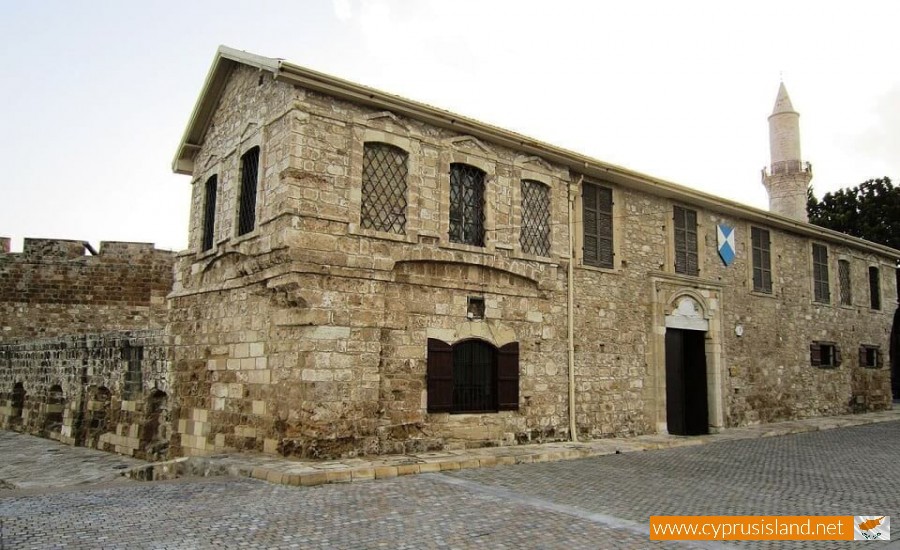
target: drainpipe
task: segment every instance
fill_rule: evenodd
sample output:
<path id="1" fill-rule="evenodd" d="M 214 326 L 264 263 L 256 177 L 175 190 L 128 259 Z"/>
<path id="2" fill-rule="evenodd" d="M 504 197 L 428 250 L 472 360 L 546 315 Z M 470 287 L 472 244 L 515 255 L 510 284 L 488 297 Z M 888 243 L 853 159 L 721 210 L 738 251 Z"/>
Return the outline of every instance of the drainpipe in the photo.
<path id="1" fill-rule="evenodd" d="M 575 409 L 575 386 L 574 367 L 575 363 L 574 334 L 574 273 L 575 251 L 575 190 L 582 182 L 584 176 L 579 176 L 575 187 L 570 185 L 568 197 L 569 239 L 569 250 L 567 284 L 567 326 L 568 348 L 568 393 L 570 436 L 571 442 L 578 442 Z"/>

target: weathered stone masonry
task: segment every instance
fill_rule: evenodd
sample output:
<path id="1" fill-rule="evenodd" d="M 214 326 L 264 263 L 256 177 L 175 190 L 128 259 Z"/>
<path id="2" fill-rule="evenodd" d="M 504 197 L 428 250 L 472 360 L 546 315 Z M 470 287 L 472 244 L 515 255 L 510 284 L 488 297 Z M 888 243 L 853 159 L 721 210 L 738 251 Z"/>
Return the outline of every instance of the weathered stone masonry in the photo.
<path id="1" fill-rule="evenodd" d="M 171 286 L 173 253 L 155 249 L 152 244 L 111 242 L 102 243 L 99 254 L 85 255 L 88 246 L 82 241 L 39 239 L 26 239 L 22 253 L 10 253 L 7 245 L 0 257 L 0 401 L 0 427 L 37 434 L 67 443 L 153 459 L 167 455 L 170 436 L 168 416 L 168 355 L 170 351 L 164 331 L 167 314 L 166 295 Z"/>
<path id="2" fill-rule="evenodd" d="M 190 249 L 179 255 L 171 314 L 174 390 L 178 397 L 176 453 L 201 454 L 230 449 L 251 449 L 306 457 L 391 452 L 564 438 L 568 435 L 566 308 L 570 195 L 575 219 L 575 420 L 581 437 L 602 437 L 666 431 L 665 333 L 686 310 L 705 332 L 710 429 L 758 422 L 890 407 L 888 371 L 861 367 L 856 352 L 863 343 L 886 351 L 894 302 L 873 311 L 868 305 L 867 268 L 880 267 L 882 297 L 896 297 L 891 271 L 897 252 L 635 174 L 452 115 L 277 61 L 223 49 L 214 65 L 176 161 L 176 170 L 194 176 Z M 497 347 L 519 343 L 519 409 L 477 414 L 428 413 L 428 339 L 451 343 L 477 340 Z M 386 143 L 408 154 L 405 223 L 402 233 L 365 229 L 361 221 L 363 153 L 366 143 Z M 485 246 L 460 245 L 448 239 L 451 164 L 464 163 L 485 173 Z M 582 180 L 612 188 L 615 260 L 611 269 L 587 266 L 582 255 Z M 843 257 L 852 265 L 853 305 L 818 304 L 812 300 L 811 242 L 826 244 L 832 263 Z M 520 244 L 523 178 L 550 187 L 550 255 L 527 255 Z M 676 204 L 698 211 L 699 274 L 688 277 L 674 272 L 672 209 Z M 260 146 L 255 230 L 235 237 L 242 154 Z M 762 227 L 772 233 L 772 293 L 752 291 L 750 227 Z M 213 249 L 201 252 L 205 184 L 214 175 L 218 182 Z M 844 352 L 840 367 L 824 370 L 810 365 L 810 343 L 831 342 Z M 716 255 L 716 224 L 736 227 L 737 260 L 727 268 Z M 484 320 L 469 318 L 471 297 L 484 298 Z M 838 269 L 831 267 L 832 293 L 837 293 Z"/>

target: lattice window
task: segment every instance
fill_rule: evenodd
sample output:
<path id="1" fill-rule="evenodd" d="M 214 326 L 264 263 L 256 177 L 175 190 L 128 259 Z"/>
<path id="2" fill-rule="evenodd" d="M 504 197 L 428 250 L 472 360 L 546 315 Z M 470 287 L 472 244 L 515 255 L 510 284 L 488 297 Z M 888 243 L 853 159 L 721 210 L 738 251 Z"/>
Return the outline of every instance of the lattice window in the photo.
<path id="1" fill-rule="evenodd" d="M 813 268 L 814 294 L 814 301 L 825 303 L 830 303 L 830 289 L 828 267 L 828 251 L 826 245 L 816 244 L 812 244 Z"/>
<path id="2" fill-rule="evenodd" d="M 847 260 L 839 260 L 838 263 L 840 299 L 841 305 L 852 305 L 852 290 L 851 283 L 850 262 Z"/>
<path id="3" fill-rule="evenodd" d="M 466 244 L 477 246 L 484 246 L 484 189 L 485 173 L 477 168 L 466 164 L 452 163 L 450 173 L 450 201 L 449 234 L 450 242 Z"/>
<path id="4" fill-rule="evenodd" d="M 588 183 L 584 183 L 582 187 L 583 249 L 583 260 L 585 264 L 597 267 L 614 268 L 613 227 L 613 196 L 612 189 Z"/>
<path id="5" fill-rule="evenodd" d="M 242 235 L 250 232 L 255 228 L 255 217 L 258 171 L 260 148 L 257 146 L 247 151 L 241 158 L 241 190 L 239 200 L 239 214 L 238 235 Z"/>
<path id="6" fill-rule="evenodd" d="M 771 252 L 770 234 L 768 230 L 752 227 L 751 230 L 752 252 L 753 274 L 753 285 L 754 291 L 768 293 L 772 293 Z"/>
<path id="7" fill-rule="evenodd" d="M 678 273 L 696 276 L 699 272 L 697 217 L 696 211 L 682 207 L 674 206 L 675 271 Z"/>
<path id="8" fill-rule="evenodd" d="M 881 310 L 880 287 L 880 277 L 879 268 L 870 265 L 869 270 L 870 301 L 870 307 L 875 310 Z"/>
<path id="9" fill-rule="evenodd" d="M 361 226 L 366 229 L 403 234 L 405 230 L 407 205 L 408 154 L 401 149 L 384 143 L 372 143 L 364 144 L 362 187 Z"/>
<path id="10" fill-rule="evenodd" d="M 205 194 L 202 241 L 202 250 L 205 251 L 209 250 L 213 247 L 217 193 L 217 176 L 213 175 L 205 182 Z"/>
<path id="11" fill-rule="evenodd" d="M 521 180 L 522 206 L 522 226 L 520 234 L 520 243 L 524 252 L 541 256 L 550 256 L 551 217 L 550 210 L 550 188 L 540 182 L 528 180 Z"/>

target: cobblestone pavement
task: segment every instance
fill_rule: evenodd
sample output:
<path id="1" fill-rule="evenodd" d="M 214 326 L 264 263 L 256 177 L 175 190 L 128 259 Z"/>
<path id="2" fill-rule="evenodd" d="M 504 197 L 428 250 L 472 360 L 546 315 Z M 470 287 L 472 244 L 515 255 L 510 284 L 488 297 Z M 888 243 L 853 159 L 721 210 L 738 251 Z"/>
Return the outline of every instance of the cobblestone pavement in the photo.
<path id="1" fill-rule="evenodd" d="M 120 455 L 102 452 L 90 449 L 63 445 L 57 442 L 28 435 L 6 431 L 0 431 L 0 489 L 9 488 L 32 488 L 59 487 L 114 480 L 122 480 L 121 474 L 123 470 L 144 465 L 143 461 Z"/>
<path id="2" fill-rule="evenodd" d="M 833 515 L 870 514 L 900 516 L 900 421 L 777 437 L 735 441 L 549 463 L 527 464 L 312 487 L 292 487 L 243 478 L 217 478 L 21 490 L 0 489 L 0 547 L 7 548 L 544 548 L 852 548 L 858 543 L 700 543 L 650 543 L 647 524 L 650 514 L 800 514 Z M 900 549 L 899 541 L 878 547 Z"/>

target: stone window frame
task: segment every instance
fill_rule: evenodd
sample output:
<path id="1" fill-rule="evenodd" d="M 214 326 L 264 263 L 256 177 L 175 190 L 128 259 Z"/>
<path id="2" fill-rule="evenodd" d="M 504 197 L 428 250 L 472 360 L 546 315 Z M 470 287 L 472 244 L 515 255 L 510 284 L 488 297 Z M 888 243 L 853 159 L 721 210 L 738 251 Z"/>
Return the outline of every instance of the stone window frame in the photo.
<path id="1" fill-rule="evenodd" d="M 869 309 L 873 311 L 881 311 L 884 306 L 881 271 L 881 267 L 877 264 L 869 263 L 866 275 L 868 284 L 869 304 Z M 873 286 L 873 269 L 875 274 L 875 280 Z"/>
<path id="2" fill-rule="evenodd" d="M 810 345 L 810 362 L 811 366 L 824 369 L 834 369 L 840 367 L 842 363 L 842 354 L 839 346 L 836 342 L 830 341 L 813 341 Z"/>
<path id="3" fill-rule="evenodd" d="M 817 242 L 810 242 L 808 256 L 810 264 L 811 298 L 813 303 L 823 305 L 831 305 L 831 281 L 834 278 L 831 272 L 831 263 L 829 259 L 829 246 L 823 243 Z M 824 262 L 815 262 L 815 256 L 817 248 L 825 251 Z M 823 285 L 826 292 L 824 298 L 820 297 L 818 291 L 818 285 Z M 820 279 L 823 273 L 825 277 L 824 281 Z"/>
<path id="4" fill-rule="evenodd" d="M 852 308 L 854 304 L 853 295 L 853 262 L 851 257 L 845 254 L 838 255 L 835 263 L 837 275 L 836 279 L 838 287 L 837 299 L 836 303 L 841 307 L 848 308 Z M 841 276 L 841 264 L 847 265 L 847 284 L 846 289 Z"/>
<path id="5" fill-rule="evenodd" d="M 221 234 L 223 221 L 222 216 L 223 204 L 227 198 L 226 170 L 227 162 L 220 160 L 210 164 L 207 170 L 195 178 L 192 182 L 192 203 L 189 236 L 189 245 L 193 245 L 197 258 L 205 258 L 216 255 L 217 245 L 224 240 L 216 236 Z M 203 249 L 203 220 L 205 209 L 205 184 L 213 176 L 217 176 L 217 192 L 214 231 L 213 232 L 213 246 L 207 250 Z"/>
<path id="6" fill-rule="evenodd" d="M 231 231 L 233 242 L 237 243 L 260 235 L 260 228 L 264 221 L 260 214 L 264 205 L 260 197 L 264 197 L 264 180 L 266 152 L 262 138 L 262 133 L 258 128 L 251 136 L 241 141 L 240 145 L 231 151 L 229 162 L 233 163 L 229 170 L 234 177 L 232 182 L 234 186 L 232 212 L 233 225 Z M 256 201 L 254 211 L 254 225 L 253 229 L 243 234 L 239 234 L 241 193 L 243 173 L 242 160 L 245 154 L 255 147 L 259 147 L 259 154 L 256 183 Z M 221 181 L 220 185 L 227 186 L 227 182 Z"/>
<path id="7" fill-rule="evenodd" d="M 752 294 L 768 297 L 773 297 L 776 293 L 776 263 L 772 261 L 772 251 L 776 249 L 775 242 L 776 244 L 775 232 L 768 228 L 751 224 L 748 224 L 747 232 L 748 238 L 748 248 L 750 257 L 748 262 L 750 287 Z M 770 287 L 768 291 L 756 289 L 755 280 L 755 273 L 756 267 L 754 259 L 753 230 L 764 231 L 768 236 L 768 244 L 769 262 L 768 269 L 770 280 Z"/>
<path id="8" fill-rule="evenodd" d="M 512 200 L 512 226 L 509 231 L 510 241 L 517 256 L 530 259 L 546 260 L 553 257 L 555 252 L 555 239 L 558 230 L 555 223 L 556 203 L 559 193 L 554 191 L 555 178 L 550 175 L 532 170 L 516 169 L 513 171 Z M 549 202 L 548 206 L 550 215 L 549 226 L 549 250 L 547 255 L 540 255 L 526 252 L 521 243 L 522 233 L 525 227 L 524 204 L 524 197 L 522 193 L 522 185 L 525 180 L 539 183 L 547 188 Z"/>
<path id="9" fill-rule="evenodd" d="M 200 252 L 205 254 L 215 249 L 216 243 L 216 230 L 218 214 L 217 210 L 219 205 L 219 190 L 220 184 L 217 172 L 214 172 L 205 178 L 199 181 L 203 181 L 202 191 L 203 195 L 200 214 Z M 212 209 L 210 209 L 210 183 L 213 183 L 212 190 Z"/>
<path id="10" fill-rule="evenodd" d="M 706 256 L 707 252 L 706 247 L 706 233 L 710 225 L 703 220 L 705 212 L 700 208 L 687 204 L 683 203 L 671 202 L 665 217 L 667 238 L 666 243 L 666 258 L 665 271 L 681 277 L 686 277 L 691 279 L 702 278 L 706 271 L 705 266 Z M 675 270 L 676 253 L 675 248 L 675 208 L 677 207 L 692 210 L 697 213 L 697 243 L 698 273 L 695 275 L 680 273 Z M 715 228 L 714 222 L 711 227 Z"/>
<path id="11" fill-rule="evenodd" d="M 884 355 L 879 345 L 860 344 L 859 351 L 859 367 L 871 369 L 879 369 L 884 367 Z M 870 361 L 873 357 L 875 361 Z"/>
<path id="12" fill-rule="evenodd" d="M 575 189 L 574 214 L 573 212 L 575 230 L 574 241 L 574 254 L 576 267 L 587 270 L 610 273 L 617 273 L 622 270 L 623 260 L 621 252 L 624 229 L 622 222 L 624 218 L 624 194 L 620 187 L 607 180 L 588 178 L 571 183 Z M 611 268 L 594 266 L 584 262 L 583 202 L 583 183 L 605 187 L 612 190 L 613 258 L 613 264 Z"/>
<path id="13" fill-rule="evenodd" d="M 498 245 L 495 210 L 498 198 L 497 183 L 497 167 L 499 159 L 491 160 L 486 157 L 467 151 L 444 149 L 439 155 L 439 187 L 441 208 L 439 246 L 443 248 L 487 254 L 494 254 Z M 480 246 L 451 242 L 449 237 L 450 191 L 450 175 L 451 165 L 456 163 L 467 164 L 483 171 L 485 175 L 484 180 L 484 246 Z M 504 243 L 500 243 L 502 248 L 511 248 Z"/>
<path id="14" fill-rule="evenodd" d="M 350 214 L 350 221 L 347 232 L 350 234 L 400 242 L 416 243 L 422 227 L 420 197 L 422 182 L 422 143 L 418 140 L 384 129 L 367 127 L 358 124 L 354 129 L 351 147 L 349 210 Z M 407 152 L 407 207 L 405 231 L 401 234 L 365 228 L 361 227 L 362 203 L 362 181 L 365 143 L 385 143 Z M 378 122 L 377 118 L 368 122 Z"/>

